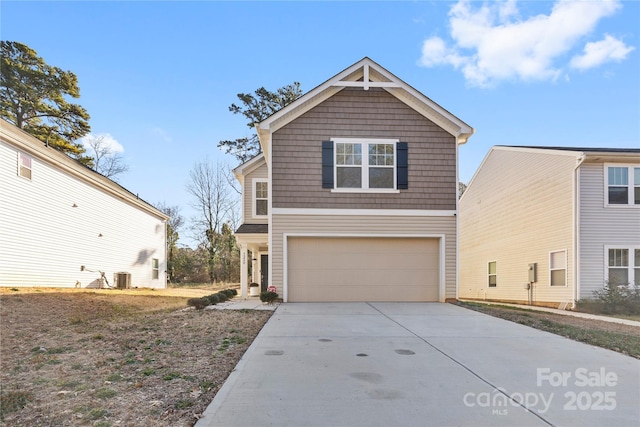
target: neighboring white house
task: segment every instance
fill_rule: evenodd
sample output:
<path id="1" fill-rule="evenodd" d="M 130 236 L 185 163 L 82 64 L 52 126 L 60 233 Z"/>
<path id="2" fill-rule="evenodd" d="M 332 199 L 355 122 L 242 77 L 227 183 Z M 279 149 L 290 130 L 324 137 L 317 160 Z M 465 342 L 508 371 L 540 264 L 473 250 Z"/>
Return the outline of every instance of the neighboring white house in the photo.
<path id="1" fill-rule="evenodd" d="M 496 146 L 490 150 L 468 186 L 459 203 L 459 298 L 507 301 L 564 307 L 571 307 L 576 300 L 590 297 L 607 282 L 640 284 L 640 149 Z"/>
<path id="2" fill-rule="evenodd" d="M 116 183 L 83 165 L 5 121 L 0 120 L 0 286 L 89 287 L 114 286 L 115 273 L 130 273 L 118 276 L 123 287 L 127 277 L 132 287 L 166 288 L 166 215 Z"/>

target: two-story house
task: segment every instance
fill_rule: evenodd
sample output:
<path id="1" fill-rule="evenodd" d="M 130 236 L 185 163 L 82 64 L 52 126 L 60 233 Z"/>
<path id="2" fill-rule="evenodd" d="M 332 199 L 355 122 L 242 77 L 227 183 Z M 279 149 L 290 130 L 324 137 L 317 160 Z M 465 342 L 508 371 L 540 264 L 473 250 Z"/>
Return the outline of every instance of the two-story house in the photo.
<path id="1" fill-rule="evenodd" d="M 262 153 L 234 170 L 243 188 L 243 223 L 235 234 L 241 249 L 241 294 L 246 295 L 249 281 L 275 285 L 284 301 L 440 301 L 456 297 L 457 261 L 458 146 L 467 142 L 474 129 L 370 59 L 364 58 L 331 78 L 257 125 Z"/>
<path id="2" fill-rule="evenodd" d="M 25 287 L 135 287 L 166 288 L 166 223 L 168 216 L 118 184 L 5 121 L 0 119 L 0 286 Z"/>
<path id="3" fill-rule="evenodd" d="M 620 284 L 640 283 L 640 149 L 494 146 L 487 155 L 460 200 L 460 267 L 459 298 L 506 301 L 571 308 L 575 300 L 589 297 L 608 282 Z"/>

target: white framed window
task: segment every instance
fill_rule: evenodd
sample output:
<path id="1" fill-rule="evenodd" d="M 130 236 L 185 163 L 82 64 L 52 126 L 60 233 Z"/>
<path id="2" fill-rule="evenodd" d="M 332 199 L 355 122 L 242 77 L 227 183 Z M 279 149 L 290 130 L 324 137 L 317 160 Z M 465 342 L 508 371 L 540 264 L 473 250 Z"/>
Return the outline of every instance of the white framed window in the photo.
<path id="1" fill-rule="evenodd" d="M 253 179 L 253 207 L 252 209 L 254 217 L 261 218 L 267 217 L 268 213 L 268 180 L 263 178 L 258 179 Z"/>
<path id="2" fill-rule="evenodd" d="M 640 286 L 640 248 L 635 248 L 633 249 L 634 253 L 634 256 L 633 261 L 634 259 L 633 276 L 634 274 L 633 282 L 636 286 Z"/>
<path id="3" fill-rule="evenodd" d="M 487 271 L 488 275 L 488 287 L 497 287 L 497 262 L 495 261 L 490 261 L 492 262 L 488 262 L 488 267 Z"/>
<path id="4" fill-rule="evenodd" d="M 396 173 L 396 146 L 398 139 L 364 139 L 338 138 L 331 140 L 335 143 L 334 158 L 334 179 L 335 185 L 334 190 L 350 191 L 397 192 Z"/>
<path id="5" fill-rule="evenodd" d="M 553 251 L 549 253 L 549 258 L 550 286 L 567 286 L 567 250 L 560 250 L 558 251 Z"/>
<path id="6" fill-rule="evenodd" d="M 159 279 L 159 259 L 155 258 L 152 258 L 152 279 Z"/>
<path id="7" fill-rule="evenodd" d="M 17 173 L 18 175 L 31 181 L 32 177 L 32 158 L 24 153 L 18 152 L 18 156 Z"/>
<path id="8" fill-rule="evenodd" d="M 629 247 L 619 246 L 605 246 L 605 261 L 606 279 L 609 284 L 625 285 L 634 284 L 640 286 L 640 246 L 633 246 Z"/>
<path id="9" fill-rule="evenodd" d="M 605 164 L 605 206 L 640 206 L 640 165 L 619 165 Z"/>

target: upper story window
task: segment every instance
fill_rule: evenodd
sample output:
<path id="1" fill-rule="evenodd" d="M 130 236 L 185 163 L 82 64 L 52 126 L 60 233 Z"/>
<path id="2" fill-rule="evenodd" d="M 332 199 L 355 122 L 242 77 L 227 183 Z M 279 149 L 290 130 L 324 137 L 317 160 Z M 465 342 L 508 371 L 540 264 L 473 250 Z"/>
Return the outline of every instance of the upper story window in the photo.
<path id="1" fill-rule="evenodd" d="M 566 267 L 567 261 L 566 262 L 567 255 L 566 250 L 562 250 L 558 251 L 550 252 L 550 286 L 566 286 L 566 281 L 567 271 Z"/>
<path id="2" fill-rule="evenodd" d="M 253 181 L 254 185 L 253 211 L 254 217 L 266 217 L 268 214 L 268 183 L 266 179 L 256 179 Z"/>
<path id="3" fill-rule="evenodd" d="M 336 154 L 336 188 L 381 189 L 395 189 L 395 143 L 376 143 L 372 142 L 346 143 L 336 142 L 335 150 Z"/>
<path id="4" fill-rule="evenodd" d="M 640 205 L 640 166 L 628 166 L 605 166 L 606 171 L 606 205 Z"/>
<path id="5" fill-rule="evenodd" d="M 31 180 L 32 174 L 32 158 L 24 153 L 18 152 L 18 165 L 17 169 L 18 171 L 18 175 L 27 179 Z"/>
<path id="6" fill-rule="evenodd" d="M 406 144 L 393 139 L 363 139 L 339 138 L 327 142 L 323 146 L 323 187 L 337 190 L 354 191 L 371 191 L 375 192 L 394 191 L 400 188 L 407 188 L 406 184 L 402 185 L 398 183 L 398 169 L 401 168 L 406 177 Z M 404 144 L 404 165 L 399 165 L 398 158 L 398 144 Z M 329 150 L 331 157 L 325 154 L 325 150 Z"/>

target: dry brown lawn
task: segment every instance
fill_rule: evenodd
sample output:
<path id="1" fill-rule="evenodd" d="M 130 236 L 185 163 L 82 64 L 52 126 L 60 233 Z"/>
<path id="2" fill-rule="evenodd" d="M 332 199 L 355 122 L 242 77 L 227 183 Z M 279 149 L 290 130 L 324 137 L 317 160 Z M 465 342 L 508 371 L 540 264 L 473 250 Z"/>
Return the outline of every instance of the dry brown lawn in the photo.
<path id="1" fill-rule="evenodd" d="M 192 426 L 205 409 L 271 314 L 271 311 L 202 310 L 186 309 L 187 298 L 215 293 L 216 289 L 121 290 L 27 289 L 13 290 L 0 288 L 0 375 L 1 393 L 0 424 L 10 426 Z"/>
<path id="2" fill-rule="evenodd" d="M 471 302 L 459 302 L 458 304 L 470 309 L 559 335 L 578 341 L 608 349 L 640 359 L 640 327 L 591 319 L 587 319 L 566 315 L 527 310 L 523 308 L 497 305 L 488 305 Z"/>

